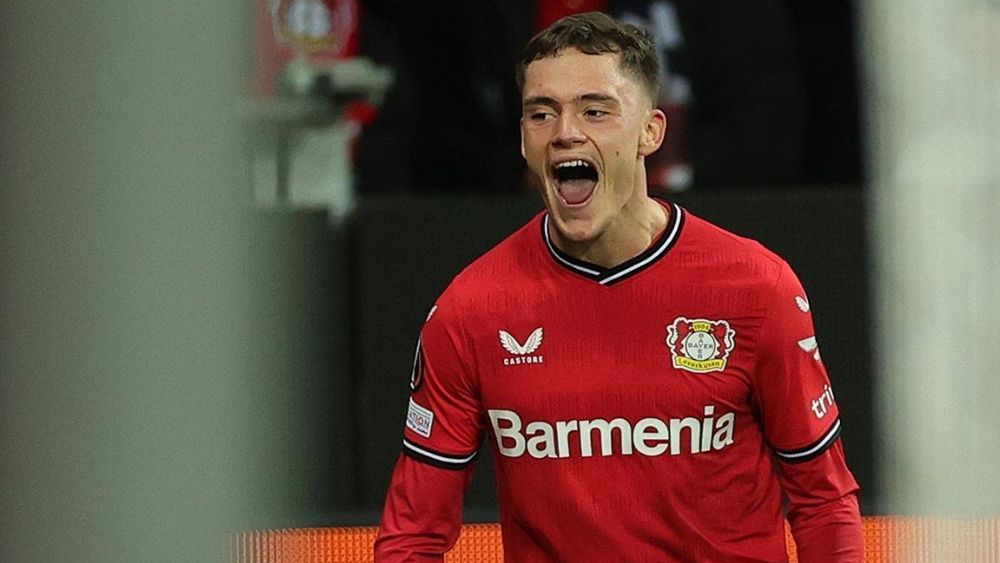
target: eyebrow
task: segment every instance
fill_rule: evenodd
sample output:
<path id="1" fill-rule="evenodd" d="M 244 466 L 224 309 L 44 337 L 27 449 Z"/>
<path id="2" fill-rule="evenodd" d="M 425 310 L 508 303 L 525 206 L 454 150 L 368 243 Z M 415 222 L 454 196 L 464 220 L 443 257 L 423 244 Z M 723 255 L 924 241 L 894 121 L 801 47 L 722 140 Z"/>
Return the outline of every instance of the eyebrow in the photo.
<path id="1" fill-rule="evenodd" d="M 617 103 L 617 99 L 611 95 L 594 92 L 580 95 L 572 100 L 574 102 L 582 101 L 587 102 L 606 102 Z M 523 102 L 523 107 L 542 105 L 555 107 L 561 105 L 558 101 L 553 98 L 546 96 L 533 96 L 525 99 Z"/>
<path id="2" fill-rule="evenodd" d="M 612 103 L 617 103 L 617 99 L 611 95 L 599 93 L 589 93 L 583 95 L 578 98 L 581 101 L 614 102 Z"/>

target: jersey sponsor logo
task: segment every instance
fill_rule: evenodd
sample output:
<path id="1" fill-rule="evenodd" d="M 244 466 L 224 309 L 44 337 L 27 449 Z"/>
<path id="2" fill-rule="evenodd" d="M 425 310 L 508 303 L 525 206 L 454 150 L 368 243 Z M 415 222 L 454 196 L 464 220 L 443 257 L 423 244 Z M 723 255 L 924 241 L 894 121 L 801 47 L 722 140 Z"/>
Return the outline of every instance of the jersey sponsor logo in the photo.
<path id="1" fill-rule="evenodd" d="M 802 339 L 797 342 L 798 346 L 806 353 L 812 353 L 813 357 L 817 362 L 821 361 L 820 351 L 819 353 L 818 343 L 814 335 L 809 337 Z M 797 307 L 804 313 L 809 313 L 811 309 L 808 299 L 803 296 L 795 296 L 795 300 Z"/>
<path id="2" fill-rule="evenodd" d="M 540 348 L 543 338 L 543 328 L 539 327 L 534 330 L 522 344 L 513 336 L 508 332 L 504 330 L 498 331 L 501 346 L 512 356 L 503 358 L 503 363 L 505 366 L 525 364 L 533 364 L 544 363 L 544 356 L 532 354 Z"/>
<path id="3" fill-rule="evenodd" d="M 434 413 L 416 403 L 411 396 L 409 403 L 406 422 L 407 428 L 426 438 L 430 436 L 432 429 L 434 417 Z"/>
<path id="4" fill-rule="evenodd" d="M 811 404 L 811 409 L 817 418 L 818 419 L 822 419 L 829 411 L 835 402 L 835 397 L 829 384 L 827 384 L 818 398 L 813 400 Z"/>
<path id="5" fill-rule="evenodd" d="M 671 353 L 673 367 L 697 373 L 705 373 L 725 370 L 731 352 L 735 346 L 735 331 L 726 320 L 689 319 L 685 317 L 678 317 L 667 329 L 666 343 Z"/>
<path id="6" fill-rule="evenodd" d="M 822 361 L 818 347 L 818 343 L 814 335 L 798 341 L 798 345 L 805 353 L 811 353 L 815 361 Z"/>
<path id="7" fill-rule="evenodd" d="M 492 409 L 488 411 L 500 454 L 509 457 L 556 458 L 628 455 L 640 455 L 649 456 L 695 454 L 721 450 L 734 443 L 735 414 L 730 412 L 715 417 L 715 405 L 706 405 L 701 418 L 694 417 L 663 419 L 652 417 L 643 418 L 633 423 L 624 418 L 602 419 L 575 419 L 555 422 L 531 421 L 525 424 L 517 413 L 510 410 Z"/>

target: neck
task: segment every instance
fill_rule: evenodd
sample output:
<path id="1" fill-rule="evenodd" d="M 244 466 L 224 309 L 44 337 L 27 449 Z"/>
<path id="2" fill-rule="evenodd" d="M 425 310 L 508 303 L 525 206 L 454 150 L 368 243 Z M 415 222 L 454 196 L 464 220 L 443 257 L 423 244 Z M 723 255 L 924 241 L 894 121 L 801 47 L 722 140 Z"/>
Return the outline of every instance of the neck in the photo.
<path id="1" fill-rule="evenodd" d="M 669 213 L 660 203 L 645 194 L 643 189 L 641 196 L 627 202 L 613 222 L 596 238 L 588 241 L 578 242 L 568 240 L 550 225 L 550 233 L 554 243 L 559 249 L 576 258 L 606 268 L 613 268 L 642 253 L 661 235 L 667 224 Z"/>

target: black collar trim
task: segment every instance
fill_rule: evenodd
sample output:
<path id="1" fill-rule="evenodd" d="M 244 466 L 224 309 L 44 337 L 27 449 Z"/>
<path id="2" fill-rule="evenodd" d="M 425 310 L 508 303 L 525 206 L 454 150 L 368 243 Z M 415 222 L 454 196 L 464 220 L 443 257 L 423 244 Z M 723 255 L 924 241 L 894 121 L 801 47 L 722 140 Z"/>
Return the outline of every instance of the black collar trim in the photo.
<path id="1" fill-rule="evenodd" d="M 673 203 L 666 203 L 670 210 L 670 216 L 666 227 L 658 240 L 642 253 L 627 261 L 612 268 L 605 268 L 573 257 L 557 248 L 552 241 L 549 232 L 549 213 L 545 214 L 541 223 L 543 239 L 549 252 L 558 264 L 578 274 L 593 280 L 602 285 L 611 285 L 634 275 L 650 266 L 669 251 L 679 238 L 684 222 L 684 213 L 681 207 Z"/>

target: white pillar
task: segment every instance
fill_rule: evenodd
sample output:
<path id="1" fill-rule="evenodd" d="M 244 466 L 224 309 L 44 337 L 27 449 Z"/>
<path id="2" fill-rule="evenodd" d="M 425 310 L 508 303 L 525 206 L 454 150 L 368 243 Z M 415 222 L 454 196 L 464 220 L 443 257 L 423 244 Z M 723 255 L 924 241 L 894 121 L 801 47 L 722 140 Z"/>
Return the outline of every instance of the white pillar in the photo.
<path id="1" fill-rule="evenodd" d="M 245 527 L 283 524 L 290 493 L 301 488 L 301 435 L 291 417 L 297 393 L 306 393 L 291 371 L 300 286 L 285 279 L 296 241 L 281 238 L 254 209 L 239 106 L 249 81 L 253 2 L 65 2 L 34 0 L 5 3 L 0 21 L 0 421 L 0 560 L 5 562 L 62 561 L 113 562 L 226 560 L 227 534 Z"/>
<path id="2" fill-rule="evenodd" d="M 866 69 L 869 160 L 872 176 L 877 338 L 873 351 L 877 364 L 879 395 L 873 421 L 881 433 L 882 510 L 891 514 L 1000 515 L 1000 322 L 1000 4 L 988 1 L 877 0 L 860 3 L 863 26 L 861 56 Z"/>

